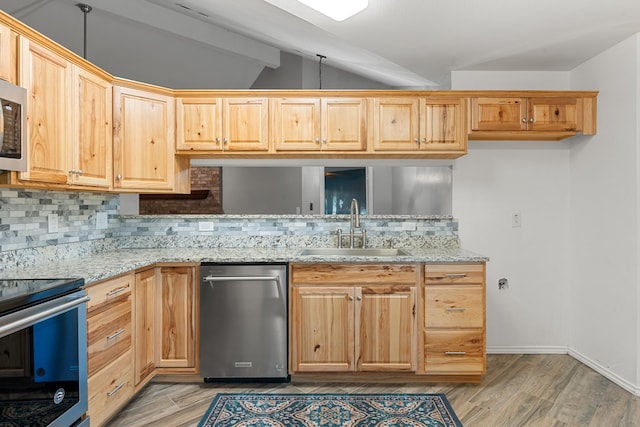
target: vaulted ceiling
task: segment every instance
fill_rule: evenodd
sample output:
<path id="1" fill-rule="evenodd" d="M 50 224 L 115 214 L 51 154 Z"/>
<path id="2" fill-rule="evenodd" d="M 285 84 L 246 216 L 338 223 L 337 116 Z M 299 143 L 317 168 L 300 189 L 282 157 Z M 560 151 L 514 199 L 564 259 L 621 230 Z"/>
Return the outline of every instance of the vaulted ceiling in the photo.
<path id="1" fill-rule="evenodd" d="M 324 63 L 394 87 L 448 88 L 451 70 L 501 70 L 554 71 L 569 70 L 616 43 L 640 31 L 640 0 L 547 0 L 525 1 L 503 0 L 369 0 L 369 8 L 344 21 L 336 22 L 292 0 L 111 0 L 82 0 L 95 9 L 88 15 L 90 51 L 100 66 L 99 57 L 114 46 L 115 39 L 120 46 L 157 35 L 158 45 L 144 44 L 144 52 L 130 55 L 129 61 L 160 55 L 174 55 L 177 61 L 188 61 L 185 50 L 191 45 L 207 50 L 207 56 L 187 65 L 204 67 L 224 62 L 236 75 L 251 79 L 265 66 L 274 68 L 279 66 L 280 50 L 317 60 L 317 53 L 326 56 Z M 82 12 L 76 7 L 77 0 L 0 0 L 1 8 L 77 52 L 82 52 Z M 241 83 L 229 82 L 229 86 L 241 87 Z M 233 64 L 240 58 L 244 65 Z"/>

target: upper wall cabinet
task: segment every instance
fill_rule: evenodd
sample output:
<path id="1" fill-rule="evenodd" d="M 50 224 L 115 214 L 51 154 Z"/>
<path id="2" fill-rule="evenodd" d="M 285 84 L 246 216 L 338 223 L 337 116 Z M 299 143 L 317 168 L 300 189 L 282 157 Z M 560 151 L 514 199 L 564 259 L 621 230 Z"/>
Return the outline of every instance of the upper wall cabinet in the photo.
<path id="1" fill-rule="evenodd" d="M 114 85 L 113 90 L 114 127 L 113 132 L 114 188 L 120 191 L 143 192 L 189 192 L 188 160 L 176 158 L 174 136 L 175 110 L 173 97 L 149 91 Z"/>
<path id="2" fill-rule="evenodd" d="M 27 129 L 29 142 L 28 171 L 19 173 L 20 180 L 57 184 L 67 184 L 70 168 L 72 130 L 69 124 L 71 117 L 71 92 L 72 68 L 69 62 L 47 49 L 25 38 L 21 38 L 21 85 L 27 89 Z"/>
<path id="3" fill-rule="evenodd" d="M 463 99 L 454 97 L 414 97 L 396 98 L 374 98 L 373 103 L 373 147 L 375 152 L 430 152 L 434 154 L 440 154 L 444 157 L 457 157 L 466 153 L 465 106 Z"/>
<path id="4" fill-rule="evenodd" d="M 573 136 L 578 132 L 585 134 L 595 134 L 595 98 L 555 94 L 551 96 L 527 97 L 475 97 L 470 99 L 470 139 L 561 139 Z"/>
<path id="5" fill-rule="evenodd" d="M 177 98 L 177 150 L 212 151 L 265 151 L 269 150 L 268 129 L 268 99 L 255 97 L 257 98 Z"/>
<path id="6" fill-rule="evenodd" d="M 338 151 L 361 151 L 366 149 L 366 111 L 367 102 L 365 98 L 291 98 L 273 99 L 271 109 L 272 113 L 271 130 L 275 146 L 275 151 L 303 152 Z"/>
<path id="7" fill-rule="evenodd" d="M 74 186 L 111 188 L 112 183 L 112 86 L 108 81 L 76 66 L 73 66 L 72 112 L 73 128 L 73 143 L 71 167 L 69 171 L 69 183 Z"/>
<path id="8" fill-rule="evenodd" d="M 17 34 L 7 27 L 1 24 L 0 25 L 0 79 L 16 84 L 17 83 L 17 71 L 18 67 L 17 60 L 17 53 L 18 39 Z"/>

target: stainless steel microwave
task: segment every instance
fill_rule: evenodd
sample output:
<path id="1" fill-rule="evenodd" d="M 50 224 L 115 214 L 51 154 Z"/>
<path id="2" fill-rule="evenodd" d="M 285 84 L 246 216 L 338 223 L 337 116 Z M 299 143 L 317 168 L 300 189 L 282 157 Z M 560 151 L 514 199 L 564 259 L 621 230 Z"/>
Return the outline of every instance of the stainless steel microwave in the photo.
<path id="1" fill-rule="evenodd" d="M 27 157 L 26 118 L 26 108 L 27 90 L 21 87 L 2 80 L 0 80 L 0 101 L 1 105 L 0 112 L 0 171 L 27 171 Z"/>

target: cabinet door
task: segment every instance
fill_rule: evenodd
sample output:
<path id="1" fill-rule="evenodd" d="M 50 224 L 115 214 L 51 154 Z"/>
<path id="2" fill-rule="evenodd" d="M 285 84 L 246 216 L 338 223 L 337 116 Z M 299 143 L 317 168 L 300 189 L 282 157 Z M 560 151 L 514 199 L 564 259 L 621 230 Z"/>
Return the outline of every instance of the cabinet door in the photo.
<path id="1" fill-rule="evenodd" d="M 194 267 L 160 267 L 160 280 L 156 295 L 158 303 L 156 337 L 156 367 L 181 368 L 195 367 L 196 305 L 195 278 Z"/>
<path id="2" fill-rule="evenodd" d="M 397 285 L 393 286 L 373 286 L 356 288 L 356 317 L 357 321 L 356 336 L 357 347 L 356 352 L 359 371 L 415 371 L 417 365 L 416 302 L 416 286 L 409 286 Z"/>
<path id="3" fill-rule="evenodd" d="M 276 151 L 297 151 L 320 150 L 320 137 L 321 133 L 320 120 L 320 98 L 289 98 L 287 99 L 276 99 L 272 100 L 273 109 L 272 118 L 272 129 L 274 142 Z"/>
<path id="4" fill-rule="evenodd" d="M 233 151 L 266 151 L 269 149 L 268 126 L 268 100 L 264 98 L 231 98 L 224 100 L 224 136 L 223 140 L 224 146 L 224 150 Z"/>
<path id="5" fill-rule="evenodd" d="M 528 117 L 529 121 L 528 126 L 528 130 L 550 131 L 576 131 L 578 128 L 578 103 L 577 98 L 571 97 L 555 97 L 553 98 L 530 98 L 528 101 Z"/>
<path id="6" fill-rule="evenodd" d="M 215 151 L 222 150 L 222 100 L 219 98 L 179 98 L 177 101 L 177 127 L 176 131 L 177 139 L 177 150 L 208 150 Z"/>
<path id="7" fill-rule="evenodd" d="M 174 187 L 175 158 L 174 133 L 174 103 L 173 98 L 149 92 L 122 87 L 114 86 L 114 133 L 113 137 L 114 163 L 114 188 L 143 191 L 161 190 L 172 191 Z"/>
<path id="8" fill-rule="evenodd" d="M 155 269 L 151 269 L 136 274 L 134 292 L 134 386 L 136 386 L 153 374 L 155 367 L 155 334 L 154 321 L 156 301 L 155 299 L 156 291 Z"/>
<path id="9" fill-rule="evenodd" d="M 74 142 L 71 165 L 70 180 L 72 184 L 84 186 L 108 188 L 112 185 L 112 127 L 111 123 L 112 111 L 112 88 L 109 82 L 74 65 L 73 70 L 73 98 Z"/>
<path id="10" fill-rule="evenodd" d="M 430 98 L 426 98 L 421 101 L 421 109 L 420 116 L 421 130 L 420 149 L 430 151 L 461 151 L 466 152 L 467 146 L 467 138 L 466 125 L 463 101 L 459 98 L 444 99 Z"/>
<path id="11" fill-rule="evenodd" d="M 373 102 L 373 142 L 375 151 L 414 151 L 419 149 L 419 102 L 417 98 L 413 97 L 405 98 L 376 98 Z"/>
<path id="12" fill-rule="evenodd" d="M 339 372 L 354 371 L 354 287 L 294 287 L 292 298 L 292 371 L 297 372 Z"/>
<path id="13" fill-rule="evenodd" d="M 527 115 L 526 98 L 506 98 L 480 97 L 471 99 L 471 130 L 476 131 L 511 131 L 526 130 Z"/>
<path id="14" fill-rule="evenodd" d="M 3 25 L 0 25 L 0 79 L 16 84 L 17 84 L 17 42 L 18 38 L 16 33 L 15 33 L 9 28 Z"/>
<path id="15" fill-rule="evenodd" d="M 366 149 L 366 100 L 359 98 L 323 98 L 321 102 L 321 120 L 322 124 L 321 135 L 322 140 L 321 149 L 324 150 L 347 151 L 358 151 Z"/>
<path id="16" fill-rule="evenodd" d="M 72 144 L 70 121 L 70 96 L 72 71 L 69 63 L 48 50 L 24 38 L 21 41 L 21 85 L 27 89 L 28 96 L 27 105 L 27 132 L 29 140 L 29 171 L 20 173 L 20 179 L 66 185 L 69 174 L 69 167 Z"/>

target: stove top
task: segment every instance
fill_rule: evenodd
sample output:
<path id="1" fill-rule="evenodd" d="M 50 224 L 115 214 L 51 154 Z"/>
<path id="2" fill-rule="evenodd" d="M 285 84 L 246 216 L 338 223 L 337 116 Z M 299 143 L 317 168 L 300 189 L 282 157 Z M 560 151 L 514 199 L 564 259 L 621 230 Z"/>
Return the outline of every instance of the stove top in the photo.
<path id="1" fill-rule="evenodd" d="M 74 292 L 81 288 L 84 284 L 84 279 L 80 278 L 40 278 L 36 279 L 0 279 L 0 315 L 4 315 L 22 308 L 34 305 L 60 296 Z"/>

